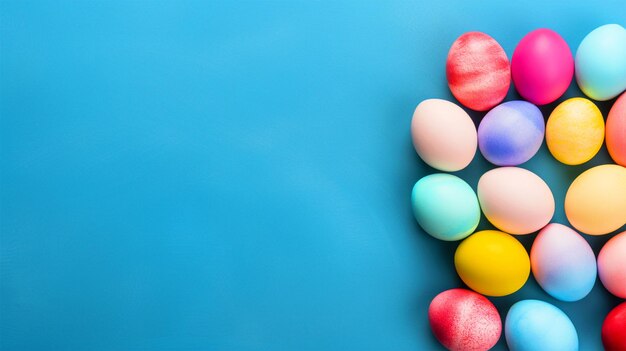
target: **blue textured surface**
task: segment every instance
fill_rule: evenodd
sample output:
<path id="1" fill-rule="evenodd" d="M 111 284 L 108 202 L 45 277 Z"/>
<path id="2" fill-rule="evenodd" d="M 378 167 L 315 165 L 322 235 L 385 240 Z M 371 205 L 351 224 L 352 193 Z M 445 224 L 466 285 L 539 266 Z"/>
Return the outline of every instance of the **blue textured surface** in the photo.
<path id="1" fill-rule="evenodd" d="M 492 2 L 375 2 L 63 1 L 0 1 L 0 349 L 5 350 L 108 350 L 171 349 L 242 350 L 425 350 L 439 347 L 429 331 L 426 314 L 429 301 L 440 291 L 462 285 L 453 268 L 454 243 L 438 241 L 420 230 L 411 214 L 410 190 L 419 177 L 433 172 L 415 154 L 408 134 L 414 107 L 424 98 L 451 98 L 445 79 L 445 60 L 449 46 L 463 31 L 482 30 L 497 39 L 510 57 L 517 41 L 533 28 L 550 27 L 562 34 L 574 50 L 587 33 L 603 23 L 624 23 L 625 2 L 617 0 L 597 4 L 581 1 L 547 4 L 543 1 Z M 541 298 L 565 310 L 578 329 L 583 350 L 600 348 L 600 322 L 617 302 L 597 283 L 590 296 L 576 303 L 554 302 L 532 279 L 518 294 L 493 300 L 504 316 L 510 305 L 523 298 Z M 605 147 L 592 162 L 575 168 L 556 164 L 544 146 L 525 166 L 546 179 L 557 200 L 555 221 L 566 223 L 562 203 L 568 183 L 583 170 L 609 160 Z M 458 173 L 475 189 L 478 177 L 491 166 L 478 154 L 468 169 Z M 607 237 L 589 238 L 596 253 Z M 581 95 L 574 84 L 566 96 Z M 483 217 L 478 229 L 491 228 Z M 521 238 L 527 248 L 534 236 Z M 599 105 L 605 114 L 611 102 Z M 545 116 L 555 104 L 542 109 Z"/>

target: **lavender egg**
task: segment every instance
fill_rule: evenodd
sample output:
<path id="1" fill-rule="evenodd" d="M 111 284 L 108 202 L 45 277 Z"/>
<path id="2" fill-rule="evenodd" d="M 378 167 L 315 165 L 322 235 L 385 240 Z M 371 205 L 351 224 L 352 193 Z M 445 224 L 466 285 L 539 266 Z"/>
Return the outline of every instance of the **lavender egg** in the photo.
<path id="1" fill-rule="evenodd" d="M 517 166 L 527 161 L 535 155 L 542 144 L 545 132 L 545 125 L 543 116 L 540 110 L 533 104 L 525 101 L 509 101 L 496 106 L 483 117 L 478 129 L 478 142 L 481 153 L 489 162 L 499 166 Z"/>

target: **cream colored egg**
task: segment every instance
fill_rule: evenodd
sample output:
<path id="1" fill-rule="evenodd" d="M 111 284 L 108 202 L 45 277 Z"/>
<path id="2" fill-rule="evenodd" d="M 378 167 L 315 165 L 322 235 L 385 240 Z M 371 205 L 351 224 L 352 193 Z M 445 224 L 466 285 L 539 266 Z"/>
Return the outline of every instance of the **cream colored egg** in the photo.
<path id="1" fill-rule="evenodd" d="M 555 208 L 555 201 L 549 187 L 540 177 L 528 170 L 516 167 L 502 167 L 487 171 L 478 181 L 478 196 L 481 207 L 486 217 L 494 226 L 503 231 L 512 234 L 527 234 L 537 231 L 549 223 L 553 216 Z"/>
<path id="2" fill-rule="evenodd" d="M 464 169 L 472 160 L 477 150 L 477 133 L 475 125 L 468 114 L 459 106 L 449 101 L 438 99 L 427 99 L 418 105 L 414 113 L 411 126 L 411 133 L 414 146 L 419 156 L 430 166 L 442 171 L 452 172 Z"/>

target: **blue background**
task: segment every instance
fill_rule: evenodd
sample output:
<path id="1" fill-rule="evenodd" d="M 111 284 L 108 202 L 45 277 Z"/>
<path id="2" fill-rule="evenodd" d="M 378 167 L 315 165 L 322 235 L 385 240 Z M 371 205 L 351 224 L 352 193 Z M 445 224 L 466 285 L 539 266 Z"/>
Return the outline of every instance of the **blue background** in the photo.
<path id="1" fill-rule="evenodd" d="M 621 0 L 603 2 L 567 1 L 545 5 L 544 1 L 420 2 L 234 2 L 166 1 L 70 1 L 66 2 L 2 1 L 0 7 L 0 312 L 0 347 L 4 350 L 253 350 L 420 350 L 440 348 L 427 326 L 427 304 L 438 292 L 461 285 L 451 261 L 457 244 L 437 241 L 421 231 L 412 217 L 409 201 L 412 184 L 432 171 L 414 154 L 408 129 L 414 107 L 424 98 L 451 98 L 444 75 L 448 47 L 461 33 L 477 29 L 496 37 L 510 57 L 517 42 L 529 31 L 544 26 L 560 32 L 574 51 L 584 36 L 600 24 L 625 22 L 626 4 Z M 503 317 L 512 303 L 524 298 L 539 298 L 560 306 L 575 322 L 583 351 L 600 348 L 599 330 L 605 314 L 618 303 L 598 282 L 590 296 L 576 303 L 559 303 L 545 294 L 532 278 L 519 293 L 494 300 Z M 575 168 L 557 164 L 544 145 L 537 156 L 524 165 L 546 179 L 558 201 L 554 222 L 566 223 L 562 203 L 569 182 L 592 165 L 610 162 L 605 148 L 589 163 Z M 478 153 L 470 167 L 459 173 L 475 188 L 479 175 L 492 167 Z M 609 236 L 589 238 L 596 252 Z M 574 83 L 566 96 L 582 95 Z M 535 235 L 521 238 L 527 248 Z M 555 104 L 543 108 L 546 118 Z M 491 228 L 483 217 L 479 228 Z M 599 104 L 606 114 L 611 103 Z M 503 337 L 496 349 L 506 348 Z"/>

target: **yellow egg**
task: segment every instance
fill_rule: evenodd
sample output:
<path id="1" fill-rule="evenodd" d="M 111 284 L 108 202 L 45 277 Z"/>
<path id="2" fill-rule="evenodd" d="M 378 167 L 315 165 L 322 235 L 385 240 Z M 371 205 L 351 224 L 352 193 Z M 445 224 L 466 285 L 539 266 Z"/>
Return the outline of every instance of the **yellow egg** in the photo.
<path id="1" fill-rule="evenodd" d="M 584 233 L 594 235 L 600 235 L 607 234 L 618 229 L 626 223 L 626 168 L 618 165 L 608 164 L 594 167 L 584 172 L 573 181 L 566 194 L 564 205 L 566 215 L 569 221 L 575 228 Z"/>
<path id="2" fill-rule="evenodd" d="M 523 246 L 511 235 L 495 230 L 484 230 L 476 233 L 465 239 L 457 248 L 454 261 L 457 272 L 466 285 L 477 292 L 490 296 L 503 296 L 511 294 L 520 289 L 528 279 L 530 272 L 530 262 L 528 254 Z"/>
<path id="3" fill-rule="evenodd" d="M 568 165 L 577 165 L 589 161 L 600 149 L 603 143 L 605 130 L 604 120 L 600 111 L 594 103 L 587 99 L 583 98 L 571 98 L 558 105 L 551 114 L 547 122 L 546 129 L 546 143 L 552 155 L 559 161 Z"/>

